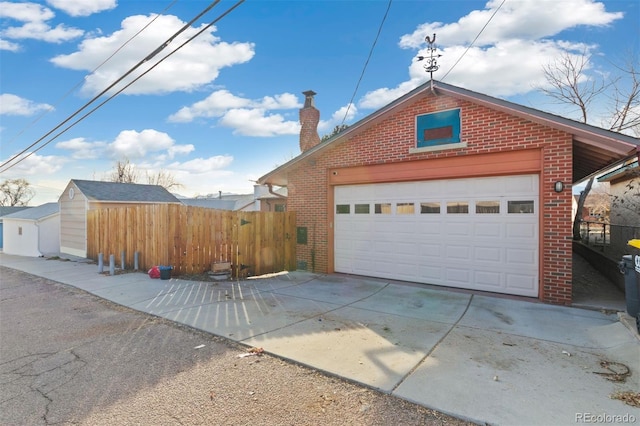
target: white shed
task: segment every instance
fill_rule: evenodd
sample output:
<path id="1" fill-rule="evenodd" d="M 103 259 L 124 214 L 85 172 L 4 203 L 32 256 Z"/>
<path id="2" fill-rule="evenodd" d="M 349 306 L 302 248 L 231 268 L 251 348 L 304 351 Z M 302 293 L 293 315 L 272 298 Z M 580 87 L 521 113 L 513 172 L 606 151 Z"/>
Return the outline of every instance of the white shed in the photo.
<path id="1" fill-rule="evenodd" d="M 20 211 L 3 217 L 3 252 L 8 254 L 37 257 L 47 254 L 59 253 L 60 247 L 60 216 L 58 203 L 53 202 Z"/>

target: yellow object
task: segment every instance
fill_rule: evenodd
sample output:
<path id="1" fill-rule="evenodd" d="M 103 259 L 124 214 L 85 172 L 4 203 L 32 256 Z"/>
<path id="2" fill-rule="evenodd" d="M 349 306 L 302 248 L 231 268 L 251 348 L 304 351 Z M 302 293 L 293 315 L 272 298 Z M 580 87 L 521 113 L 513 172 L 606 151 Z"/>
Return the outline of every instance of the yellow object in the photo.
<path id="1" fill-rule="evenodd" d="M 636 248 L 640 249 L 640 239 L 633 239 L 629 241 L 628 240 L 628 245 L 629 245 Z"/>

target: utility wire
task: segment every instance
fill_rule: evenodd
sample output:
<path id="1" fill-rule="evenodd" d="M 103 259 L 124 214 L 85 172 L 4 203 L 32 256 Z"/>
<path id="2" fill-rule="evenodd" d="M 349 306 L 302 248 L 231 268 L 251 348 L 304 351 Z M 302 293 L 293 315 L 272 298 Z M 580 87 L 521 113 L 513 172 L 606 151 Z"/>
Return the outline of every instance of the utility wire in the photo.
<path id="1" fill-rule="evenodd" d="M 167 7 L 149 21 L 146 25 L 133 35 L 119 47 L 109 56 L 77 83 L 60 98 L 56 102 L 53 107 L 57 106 L 80 86 L 86 79 L 88 77 L 92 75 L 103 66 L 128 44 L 150 26 L 157 18 L 165 13 L 175 5 L 178 0 L 173 0 Z M 29 128 L 31 127 L 43 118 L 47 114 L 52 110 L 47 110 L 38 115 L 34 120 L 29 123 L 23 128 L 12 138 L 2 145 L 6 146 L 13 142 Z"/>
<path id="2" fill-rule="evenodd" d="M 55 135 L 39 147 L 28 153 L 13 164 L 12 164 L 0 171 L 2 173 L 15 166 L 50 143 L 90 115 L 119 94 L 125 90 L 160 64 L 191 41 L 196 38 L 227 15 L 246 0 L 240 0 L 237 2 L 218 17 L 205 26 L 199 31 L 161 59 L 147 70 L 120 89 L 108 98 L 96 106 L 84 115 Z M 160 50 L 157 49 L 153 52 L 151 57 L 155 56 Z M 47 134 L 50 134 L 71 118 L 71 117 L 55 129 Z M 8 162 L 3 163 L 0 168 L 4 167 Z"/>
<path id="3" fill-rule="evenodd" d="M 496 9 L 491 16 L 477 35 L 471 43 L 467 48 L 452 66 L 445 74 L 439 81 L 443 81 L 446 77 L 460 61 L 466 54 L 474 44 L 492 20 L 496 14 L 504 4 L 507 0 L 503 0 L 501 4 Z"/>
<path id="4" fill-rule="evenodd" d="M 12 162 L 46 138 L 83 111 L 103 95 L 145 63 L 150 60 L 164 49 L 179 35 L 186 30 L 195 22 L 208 12 L 220 2 L 220 0 L 215 0 L 201 12 L 170 37 L 162 44 L 133 67 L 93 98 L 67 118 L 22 151 L 0 165 L 0 169 Z M 10 167 L 0 171 L 2 173 L 10 168 Z M 63 133 L 57 134 L 56 137 Z M 69 126 L 65 131 L 70 128 Z"/>
<path id="5" fill-rule="evenodd" d="M 352 104 L 354 100 L 362 80 L 366 70 L 369 62 L 371 58 L 384 24 L 387 17 L 393 0 L 389 0 L 386 11 L 380 24 L 375 38 L 363 68 L 360 76 L 357 83 L 352 96 L 348 104 L 347 109 L 341 123 L 341 127 L 344 123 L 345 122 Z"/>

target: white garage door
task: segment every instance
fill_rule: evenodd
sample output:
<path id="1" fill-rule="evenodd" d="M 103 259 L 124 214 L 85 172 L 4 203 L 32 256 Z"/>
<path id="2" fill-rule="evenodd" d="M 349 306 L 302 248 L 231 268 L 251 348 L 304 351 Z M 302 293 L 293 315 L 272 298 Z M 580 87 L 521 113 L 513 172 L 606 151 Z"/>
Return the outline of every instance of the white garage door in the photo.
<path id="1" fill-rule="evenodd" d="M 380 184 L 335 186 L 334 270 L 338 272 L 447 286 L 527 296 L 538 297 L 538 175 L 518 175 L 510 176 Z"/>

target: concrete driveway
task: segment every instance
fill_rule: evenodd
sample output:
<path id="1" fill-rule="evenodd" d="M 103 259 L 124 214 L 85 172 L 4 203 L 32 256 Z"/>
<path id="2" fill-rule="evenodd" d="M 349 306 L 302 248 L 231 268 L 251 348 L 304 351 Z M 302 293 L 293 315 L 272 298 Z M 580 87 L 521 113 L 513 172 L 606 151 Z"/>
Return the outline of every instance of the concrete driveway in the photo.
<path id="1" fill-rule="evenodd" d="M 477 294 L 367 278 L 294 272 L 243 281 L 199 282 L 177 279 L 153 280 L 143 273 L 125 273 L 112 276 L 98 274 L 96 265 L 84 263 L 0 255 L 0 264 L 74 286 L 120 304 L 197 328 L 339 376 L 448 414 L 481 423 L 500 424 L 572 424 L 589 421 L 594 416 L 617 416 L 609 419 L 640 419 L 640 410 L 611 397 L 614 393 L 640 390 L 640 342 L 637 335 L 619 321 L 617 315 L 588 310 L 548 305 L 526 300 Z M 626 366 L 632 371 L 625 382 L 609 381 L 610 376 L 593 373 L 611 373 L 600 365 L 603 360 L 618 372 Z"/>

